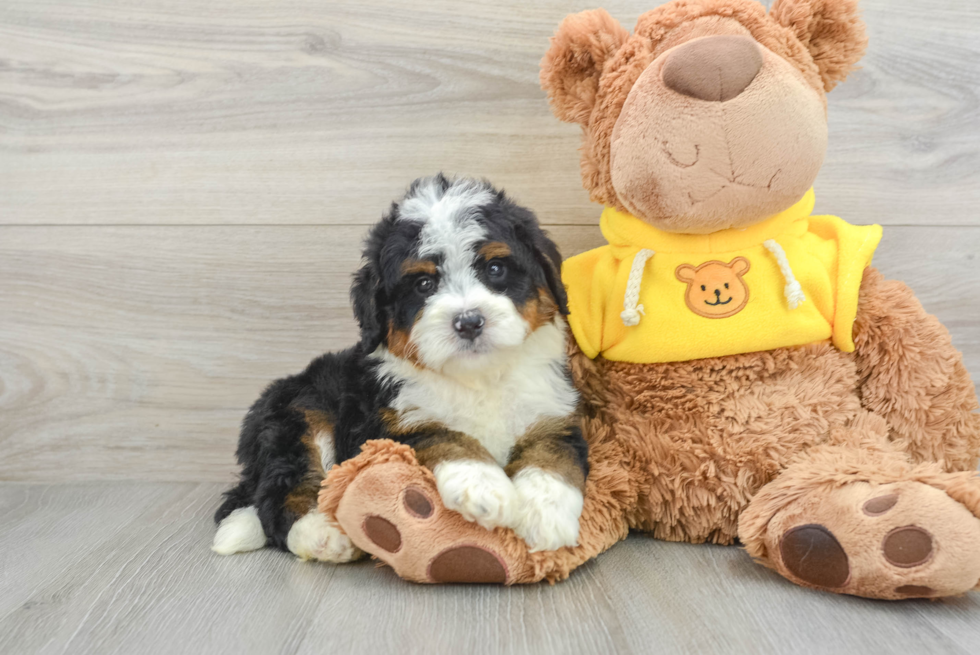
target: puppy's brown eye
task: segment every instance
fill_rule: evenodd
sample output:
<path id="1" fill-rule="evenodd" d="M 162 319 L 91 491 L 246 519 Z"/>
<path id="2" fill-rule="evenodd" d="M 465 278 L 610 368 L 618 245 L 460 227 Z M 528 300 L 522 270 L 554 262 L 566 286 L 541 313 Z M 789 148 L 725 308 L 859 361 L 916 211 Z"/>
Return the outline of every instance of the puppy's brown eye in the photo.
<path id="1" fill-rule="evenodd" d="M 487 269 L 486 269 L 488 277 L 494 280 L 500 280 L 506 275 L 507 271 L 505 264 L 498 260 L 491 260 L 487 265 Z"/>
<path id="2" fill-rule="evenodd" d="M 416 291 L 421 294 L 427 296 L 434 292 L 436 287 L 435 280 L 430 276 L 422 276 L 416 280 L 415 285 Z"/>

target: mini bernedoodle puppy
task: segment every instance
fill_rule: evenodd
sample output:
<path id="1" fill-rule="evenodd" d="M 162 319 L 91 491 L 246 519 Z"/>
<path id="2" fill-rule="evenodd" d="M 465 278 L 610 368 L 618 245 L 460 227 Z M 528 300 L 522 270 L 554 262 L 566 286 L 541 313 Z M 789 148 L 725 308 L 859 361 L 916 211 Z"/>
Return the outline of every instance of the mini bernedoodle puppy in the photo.
<path id="1" fill-rule="evenodd" d="M 572 384 L 566 358 L 566 296 L 560 280 L 560 252 L 540 228 L 532 212 L 516 204 L 486 182 L 437 176 L 414 181 L 407 193 L 372 230 L 366 242 L 363 267 L 355 274 L 351 295 L 361 341 L 351 349 L 318 357 L 300 374 L 273 382 L 244 418 L 236 456 L 243 467 L 239 484 L 228 492 L 215 517 L 218 527 L 212 550 L 224 555 L 273 545 L 303 558 L 342 563 L 362 555 L 345 535 L 316 509 L 319 485 L 333 464 L 355 456 L 367 440 L 389 438 L 413 446 L 421 463 L 433 471 L 444 506 L 487 528 L 510 526 L 536 551 L 576 545 L 587 472 L 587 448 L 578 421 L 578 395 Z"/>

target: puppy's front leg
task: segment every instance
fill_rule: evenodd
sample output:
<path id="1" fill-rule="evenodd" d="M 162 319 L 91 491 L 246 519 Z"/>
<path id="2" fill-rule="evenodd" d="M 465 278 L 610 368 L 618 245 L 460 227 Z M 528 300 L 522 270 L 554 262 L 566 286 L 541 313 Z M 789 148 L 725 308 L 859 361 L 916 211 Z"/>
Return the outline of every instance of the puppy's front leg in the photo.
<path id="1" fill-rule="evenodd" d="M 506 471 L 512 478 L 520 500 L 520 517 L 514 529 L 527 543 L 532 552 L 549 550 L 578 545 L 579 521 L 583 506 L 585 483 L 588 472 L 588 446 L 584 439 L 577 419 L 546 420 L 534 426 L 515 445 Z"/>
<path id="2" fill-rule="evenodd" d="M 517 518 L 518 497 L 513 484 L 507 475 L 490 454 L 477 440 L 457 432 L 442 430 L 422 438 L 414 444 L 419 462 L 433 471 L 441 498 L 446 508 L 459 512 L 466 520 L 475 522 L 489 530 L 499 526 L 511 527 Z"/>

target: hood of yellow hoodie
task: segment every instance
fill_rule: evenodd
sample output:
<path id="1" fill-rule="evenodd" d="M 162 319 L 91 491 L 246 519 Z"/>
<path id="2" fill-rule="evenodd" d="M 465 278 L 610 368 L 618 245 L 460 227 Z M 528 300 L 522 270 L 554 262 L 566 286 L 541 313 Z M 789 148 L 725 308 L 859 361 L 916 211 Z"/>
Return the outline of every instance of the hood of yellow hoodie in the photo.
<path id="1" fill-rule="evenodd" d="M 881 226 L 854 226 L 835 216 L 811 216 L 816 198 L 811 188 L 794 206 L 750 227 L 728 229 L 705 235 L 679 234 L 662 231 L 629 214 L 606 207 L 599 222 L 608 244 L 565 260 L 561 272 L 569 297 L 569 324 L 582 351 L 591 358 L 601 354 L 607 359 L 640 363 L 659 363 L 731 355 L 802 345 L 828 339 L 845 352 L 854 351 L 853 328 L 863 271 L 869 264 L 881 236 Z"/>
<path id="2" fill-rule="evenodd" d="M 815 194 L 812 188 L 797 203 L 780 213 L 747 228 L 731 228 L 704 235 L 667 232 L 654 227 L 634 216 L 608 206 L 601 215 L 600 228 L 609 245 L 623 257 L 628 251 L 640 248 L 648 249 L 658 253 L 697 252 L 708 254 L 738 250 L 762 243 L 768 239 L 790 232 L 804 233 L 807 229 L 806 220 L 811 214 L 815 205 Z"/>

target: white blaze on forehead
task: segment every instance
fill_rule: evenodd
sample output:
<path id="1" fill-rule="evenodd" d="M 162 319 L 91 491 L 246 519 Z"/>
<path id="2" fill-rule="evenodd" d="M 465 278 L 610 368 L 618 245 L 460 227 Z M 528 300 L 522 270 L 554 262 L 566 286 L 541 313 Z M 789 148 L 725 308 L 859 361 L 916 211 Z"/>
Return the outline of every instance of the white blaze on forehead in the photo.
<path id="1" fill-rule="evenodd" d="M 438 257 L 439 282 L 435 292 L 426 298 L 424 310 L 412 328 L 410 339 L 422 364 L 432 370 L 448 374 L 467 374 L 472 369 L 492 364 L 501 351 L 512 350 L 521 345 L 529 332 L 528 323 L 507 296 L 493 291 L 479 280 L 475 266 L 478 255 L 477 246 L 488 237 L 479 219 L 479 209 L 495 202 L 495 193 L 487 184 L 469 179 L 456 180 L 443 190 L 443 179 L 430 178 L 420 182 L 399 207 L 399 219 L 420 224 L 419 257 Z M 453 328 L 455 317 L 470 311 L 478 311 L 486 321 L 480 336 L 471 342 L 464 342 Z"/>
<path id="2" fill-rule="evenodd" d="M 474 218 L 479 208 L 491 202 L 494 198 L 490 189 L 481 182 L 466 179 L 454 181 L 444 192 L 437 179 L 429 179 L 420 183 L 411 196 L 402 201 L 399 212 L 400 219 L 422 223 L 419 255 L 423 257 L 441 255 L 442 261 L 440 268 L 445 283 L 455 286 L 472 276 L 471 268 L 476 244 L 486 238 L 485 230 Z"/>

